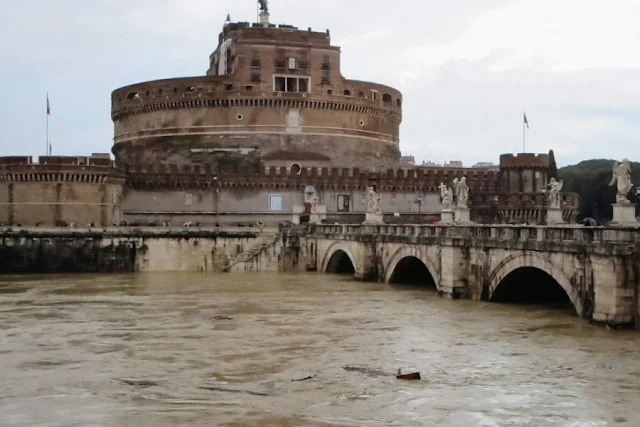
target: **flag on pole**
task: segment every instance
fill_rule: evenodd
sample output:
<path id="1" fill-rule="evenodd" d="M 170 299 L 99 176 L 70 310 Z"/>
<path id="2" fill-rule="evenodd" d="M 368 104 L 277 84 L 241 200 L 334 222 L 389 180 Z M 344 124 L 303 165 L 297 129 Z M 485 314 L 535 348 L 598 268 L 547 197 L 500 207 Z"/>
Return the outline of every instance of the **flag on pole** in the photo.
<path id="1" fill-rule="evenodd" d="M 46 110 L 47 115 L 49 115 L 51 114 L 50 101 L 49 103 L 48 93 L 47 93 Z"/>
<path id="2" fill-rule="evenodd" d="M 526 114 L 527 113 L 523 112 L 524 118 L 524 124 L 526 124 L 528 130 L 529 126 L 529 125 Z"/>

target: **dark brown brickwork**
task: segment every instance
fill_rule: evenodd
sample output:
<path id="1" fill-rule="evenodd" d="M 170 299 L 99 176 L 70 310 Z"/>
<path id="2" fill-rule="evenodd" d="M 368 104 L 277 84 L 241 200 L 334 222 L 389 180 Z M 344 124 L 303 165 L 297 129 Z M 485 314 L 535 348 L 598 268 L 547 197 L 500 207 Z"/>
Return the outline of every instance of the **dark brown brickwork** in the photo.
<path id="1" fill-rule="evenodd" d="M 399 166 L 399 128 L 402 118 L 402 97 L 399 91 L 384 85 L 345 79 L 340 73 L 340 48 L 331 45 L 329 34 L 296 29 L 289 26 L 278 27 L 233 23 L 225 26 L 220 36 L 220 45 L 210 57 L 211 66 L 206 76 L 168 79 L 129 85 L 112 93 L 112 116 L 115 126 L 113 153 L 122 164 L 147 166 L 160 163 L 193 164 L 224 164 L 241 169 L 257 165 L 256 161 L 275 152 L 290 152 L 290 158 L 273 160 L 268 164 L 291 165 L 297 158 L 318 155 L 327 155 L 327 166 L 384 169 Z M 222 47 L 226 40 L 231 40 L 224 52 L 228 65 L 221 75 Z"/>

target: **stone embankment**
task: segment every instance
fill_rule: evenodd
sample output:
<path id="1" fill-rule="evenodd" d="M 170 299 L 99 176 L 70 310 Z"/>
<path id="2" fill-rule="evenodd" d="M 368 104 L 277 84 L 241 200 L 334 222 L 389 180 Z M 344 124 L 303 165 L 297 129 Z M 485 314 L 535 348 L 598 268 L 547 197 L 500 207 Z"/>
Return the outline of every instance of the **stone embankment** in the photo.
<path id="1" fill-rule="evenodd" d="M 234 229 L 150 228 L 6 228 L 0 229 L 0 274 L 51 273 L 107 273 L 185 271 L 203 272 L 226 271 L 277 271 L 283 243 L 280 232 L 276 229 L 262 229 L 240 228 Z"/>

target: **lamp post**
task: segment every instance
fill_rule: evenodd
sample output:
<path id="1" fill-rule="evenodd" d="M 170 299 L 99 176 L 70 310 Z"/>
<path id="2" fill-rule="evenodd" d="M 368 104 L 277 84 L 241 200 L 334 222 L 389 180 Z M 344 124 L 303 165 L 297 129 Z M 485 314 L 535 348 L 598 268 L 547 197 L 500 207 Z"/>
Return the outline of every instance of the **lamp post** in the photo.
<path id="1" fill-rule="evenodd" d="M 218 222 L 219 194 L 220 192 L 218 187 L 219 187 L 218 177 L 214 175 L 213 179 L 214 183 L 214 226 L 217 227 L 219 226 Z"/>
<path id="2" fill-rule="evenodd" d="M 423 201 L 422 195 L 418 195 L 415 201 L 418 205 L 419 215 L 419 224 L 422 224 L 421 210 L 421 206 Z"/>

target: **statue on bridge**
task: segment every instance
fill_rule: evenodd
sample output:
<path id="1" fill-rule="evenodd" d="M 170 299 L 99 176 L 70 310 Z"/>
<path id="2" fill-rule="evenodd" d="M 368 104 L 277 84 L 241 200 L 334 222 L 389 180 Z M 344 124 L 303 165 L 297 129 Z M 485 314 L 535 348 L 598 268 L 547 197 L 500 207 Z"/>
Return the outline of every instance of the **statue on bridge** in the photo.
<path id="1" fill-rule="evenodd" d="M 468 202 L 469 188 L 466 182 L 466 177 L 463 177 L 458 181 L 457 177 L 453 182 L 453 187 L 455 192 L 456 198 L 456 205 L 457 209 L 468 209 Z"/>
<path id="2" fill-rule="evenodd" d="M 366 191 L 365 198 L 362 202 L 366 204 L 366 209 L 365 222 L 362 224 L 368 225 L 379 224 L 383 224 L 383 215 L 382 211 L 380 207 L 380 196 L 376 192 L 372 186 L 368 186 Z"/>
<path id="3" fill-rule="evenodd" d="M 312 214 L 318 214 L 319 198 L 317 194 L 318 193 L 313 193 L 309 199 L 310 205 L 311 203 L 310 212 Z"/>
<path id="4" fill-rule="evenodd" d="M 614 163 L 612 180 L 609 185 L 611 186 L 615 184 L 617 186 L 616 203 L 625 205 L 629 205 L 630 201 L 627 197 L 632 187 L 631 178 L 631 169 L 629 160 L 625 158 L 620 162 L 616 162 Z"/>
<path id="5" fill-rule="evenodd" d="M 366 201 L 366 213 L 379 215 L 383 213 L 380 208 L 380 196 L 375 192 L 374 187 L 367 187 L 365 203 Z"/>
<path id="6" fill-rule="evenodd" d="M 260 11 L 263 12 L 268 13 L 268 0 L 258 0 L 258 2 L 260 6 Z"/>
<path id="7" fill-rule="evenodd" d="M 453 194 L 451 188 L 447 186 L 443 183 L 438 187 L 441 191 L 441 201 L 443 210 L 447 211 L 450 210 L 453 203 Z"/>
<path id="8" fill-rule="evenodd" d="M 555 178 L 551 178 L 550 182 L 546 185 L 549 189 L 548 198 L 549 208 L 554 209 L 560 209 L 561 205 L 560 192 L 563 187 L 563 180 L 557 181 L 556 182 Z"/>

